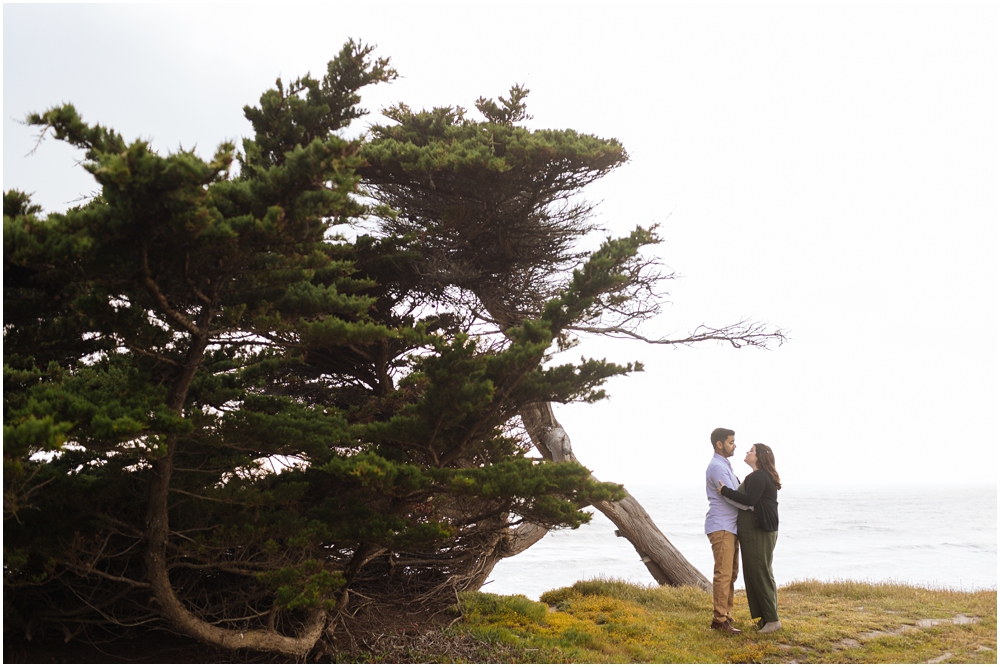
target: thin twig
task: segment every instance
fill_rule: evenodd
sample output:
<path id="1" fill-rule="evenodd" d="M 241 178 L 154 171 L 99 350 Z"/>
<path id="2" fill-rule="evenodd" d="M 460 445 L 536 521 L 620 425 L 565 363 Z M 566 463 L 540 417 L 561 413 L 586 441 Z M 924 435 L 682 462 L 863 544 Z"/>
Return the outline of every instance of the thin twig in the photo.
<path id="1" fill-rule="evenodd" d="M 200 331 L 197 326 L 181 313 L 170 306 L 167 300 L 152 277 L 149 265 L 147 244 L 143 242 L 140 249 L 141 268 L 144 281 L 148 291 L 166 315 L 167 315 L 183 328 L 193 335 L 198 335 Z"/>

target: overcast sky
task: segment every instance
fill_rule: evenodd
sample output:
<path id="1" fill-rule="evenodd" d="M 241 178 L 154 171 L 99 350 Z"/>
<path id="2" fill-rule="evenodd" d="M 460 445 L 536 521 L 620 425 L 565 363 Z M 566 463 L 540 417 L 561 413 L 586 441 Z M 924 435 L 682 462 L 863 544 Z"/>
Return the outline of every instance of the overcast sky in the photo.
<path id="1" fill-rule="evenodd" d="M 532 4 L 356 3 L 313 6 L 4 5 L 3 187 L 29 191 L 49 211 L 61 210 L 93 192 L 96 184 L 76 164 L 81 154 L 50 140 L 29 156 L 37 132 L 18 123 L 28 113 L 71 101 L 88 121 L 111 125 L 128 139 L 145 138 L 162 152 L 195 146 L 207 157 L 221 141 L 251 134 L 241 109 L 281 78 L 320 73 L 349 36 L 377 45 L 401 73 L 400 81 L 367 91 L 363 104 L 374 111 L 400 100 L 416 108 L 458 104 L 471 108 L 476 97 L 503 95 L 514 82 L 528 86 L 531 127 L 568 128 L 622 140 L 632 159 L 586 194 L 600 203 L 597 218 L 613 235 L 658 222 L 665 241 L 653 251 L 677 274 L 664 315 L 645 327 L 650 336 L 682 335 L 702 323 L 720 326 L 748 316 L 788 330 L 790 342 L 769 352 L 718 346 L 672 349 L 618 341 L 589 341 L 569 354 L 644 361 L 646 372 L 610 382 L 611 399 L 595 406 L 556 406 L 580 460 L 603 480 L 699 489 L 711 451 L 708 434 L 717 425 L 737 430 L 736 471 L 743 476 L 742 454 L 756 441 L 772 445 L 786 489 L 818 484 L 997 484 L 997 3 L 923 5 L 858 3 Z"/>

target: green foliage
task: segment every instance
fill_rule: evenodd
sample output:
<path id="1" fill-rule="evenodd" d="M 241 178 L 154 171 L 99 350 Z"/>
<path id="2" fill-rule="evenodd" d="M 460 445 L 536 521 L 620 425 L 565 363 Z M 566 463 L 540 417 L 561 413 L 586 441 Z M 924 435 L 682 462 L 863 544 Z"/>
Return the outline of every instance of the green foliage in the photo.
<path id="1" fill-rule="evenodd" d="M 531 118 L 526 112 L 526 104 L 524 100 L 530 91 L 519 85 L 515 85 L 511 89 L 509 98 L 499 97 L 500 104 L 481 96 L 476 102 L 476 107 L 490 123 L 498 125 L 512 125 Z"/>
<path id="2" fill-rule="evenodd" d="M 245 106 L 244 112 L 254 129 L 257 136 L 252 140 L 244 140 L 243 168 L 258 169 L 284 162 L 289 147 L 308 146 L 315 140 L 325 140 L 333 133 L 346 127 L 353 120 L 364 116 L 367 112 L 357 106 L 361 99 L 357 91 L 370 84 L 393 80 L 398 76 L 386 58 L 370 60 L 373 47 L 357 45 L 352 39 L 342 49 L 338 56 L 328 64 L 327 73 L 320 82 L 307 75 L 293 81 L 286 90 L 280 78 L 276 82 L 276 87 L 262 95 L 259 108 Z"/>
<path id="3" fill-rule="evenodd" d="M 564 272 L 585 257 L 576 247 L 579 240 L 594 228 L 587 219 L 592 206 L 575 197 L 581 189 L 628 160 L 621 143 L 569 130 L 530 130 L 517 123 L 528 118 L 525 109 L 526 88 L 514 85 L 509 96 L 496 102 L 481 97 L 475 104 L 486 120 L 473 121 L 462 107 L 443 107 L 416 112 L 402 103 L 383 112 L 394 124 L 373 126 L 372 139 L 361 150 L 366 163 L 360 168 L 366 186 L 379 202 L 400 215 L 381 215 L 380 224 L 385 234 L 415 238 L 424 267 L 414 279 L 420 288 L 440 299 L 456 298 L 440 281 L 443 275 L 449 287 L 473 294 L 505 326 L 520 324 L 525 315 L 537 315 L 546 301 L 565 287 Z M 501 305 L 513 315 L 501 319 L 497 312 Z"/>
<path id="4" fill-rule="evenodd" d="M 531 601 L 523 595 L 502 596 L 477 592 L 468 592 L 461 597 L 461 607 L 464 619 L 471 622 L 488 618 L 493 619 L 501 617 L 505 619 L 504 624 L 508 626 L 514 626 L 525 623 L 543 623 L 548 612 L 544 604 Z"/>
<path id="5" fill-rule="evenodd" d="M 332 608 L 335 603 L 333 596 L 346 582 L 341 573 L 327 571 L 318 560 L 308 560 L 295 567 L 288 567 L 278 570 L 259 574 L 258 579 L 276 589 L 275 603 L 278 607 L 290 610 L 314 608 L 321 605 Z"/>
<path id="6" fill-rule="evenodd" d="M 376 127 L 368 144 L 340 134 L 361 114 L 359 89 L 397 77 L 386 59 L 372 59 L 372 48 L 349 41 L 319 80 L 306 76 L 263 93 L 259 107 L 244 108 L 255 134 L 238 149 L 224 142 L 208 160 L 188 150 L 164 154 L 84 119 L 71 104 L 28 116 L 29 122 L 78 148 L 101 191 L 92 201 L 61 213 L 45 213 L 16 189 L 4 196 L 4 460 L 5 598 L 31 624 L 144 623 L 160 614 L 147 588 L 160 562 L 180 602 L 207 621 L 250 630 L 271 604 L 270 627 L 293 628 L 301 610 L 330 608 L 349 589 L 389 597 L 474 570 L 516 520 L 573 528 L 588 520 L 587 504 L 622 496 L 620 486 L 595 482 L 579 464 L 549 464 L 524 457 L 531 445 L 517 430 L 518 411 L 534 401 L 598 401 L 606 379 L 641 369 L 598 361 L 543 366 L 569 327 L 620 303 L 642 246 L 656 239 L 644 230 L 606 244 L 586 261 L 569 246 L 587 226 L 551 207 L 626 159 L 620 144 L 567 130 L 530 132 L 516 124 L 525 119 L 525 88 L 514 87 L 508 99 L 477 101 L 486 123 L 468 122 L 458 107 L 413 114 L 402 105 L 389 112 L 398 127 Z M 474 330 L 473 307 L 444 297 L 476 286 L 459 276 L 429 284 L 425 268 L 439 250 L 428 239 L 454 239 L 450 226 L 473 224 L 483 213 L 468 196 L 470 188 L 499 206 L 476 244 L 483 258 L 457 257 L 485 269 L 498 256 L 546 277 L 554 268 L 577 267 L 556 289 L 526 290 L 538 303 L 533 315 L 508 326 L 502 342 Z M 348 242 L 336 230 L 368 213 L 399 224 Z M 376 195 L 394 194 L 370 209 L 356 196 L 363 176 Z M 556 233 L 556 243 L 536 247 L 529 226 Z M 427 184 L 450 197 L 443 207 L 425 198 Z"/>

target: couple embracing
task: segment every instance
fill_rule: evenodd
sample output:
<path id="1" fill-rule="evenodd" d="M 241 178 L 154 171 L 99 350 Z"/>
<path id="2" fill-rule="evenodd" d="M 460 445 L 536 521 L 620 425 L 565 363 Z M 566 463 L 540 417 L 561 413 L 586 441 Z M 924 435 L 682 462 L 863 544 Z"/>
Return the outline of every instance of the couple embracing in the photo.
<path id="1" fill-rule="evenodd" d="M 739 570 L 739 558 L 741 545 L 745 586 L 751 617 L 758 619 L 758 632 L 767 633 L 782 629 L 777 610 L 777 590 L 772 570 L 772 559 L 778 531 L 778 511 L 777 492 L 781 487 L 771 448 L 761 443 L 752 446 L 743 460 L 752 470 L 741 485 L 729 462 L 735 451 L 735 431 L 718 427 L 711 434 L 714 455 L 706 472 L 706 487 L 709 503 L 705 531 L 711 543 L 714 557 L 713 592 L 714 606 L 712 628 L 726 633 L 737 634 L 742 632 L 733 626 L 732 613 L 735 583 Z"/>

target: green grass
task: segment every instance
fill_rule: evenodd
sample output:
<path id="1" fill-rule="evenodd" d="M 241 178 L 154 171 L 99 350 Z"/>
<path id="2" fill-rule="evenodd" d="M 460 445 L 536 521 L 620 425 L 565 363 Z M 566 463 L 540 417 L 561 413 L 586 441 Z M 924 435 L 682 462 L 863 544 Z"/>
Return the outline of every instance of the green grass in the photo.
<path id="1" fill-rule="evenodd" d="M 612 580 L 591 580 L 545 593 L 538 603 L 523 597 L 470 593 L 462 595 L 463 620 L 448 631 L 452 636 L 473 638 L 482 645 L 495 647 L 495 654 L 482 656 L 494 662 L 673 663 L 915 663 L 936 660 L 947 663 L 997 663 L 997 591 L 967 592 L 925 589 L 890 583 L 829 582 L 803 581 L 779 588 L 779 611 L 784 629 L 768 636 L 755 633 L 743 594 L 738 591 L 734 615 L 744 634 L 732 637 L 709 629 L 713 605 L 709 594 L 699 589 L 648 587 Z M 959 615 L 977 620 L 959 625 L 952 621 Z"/>

